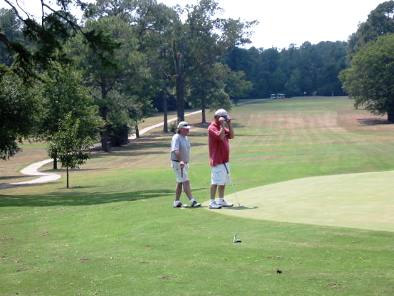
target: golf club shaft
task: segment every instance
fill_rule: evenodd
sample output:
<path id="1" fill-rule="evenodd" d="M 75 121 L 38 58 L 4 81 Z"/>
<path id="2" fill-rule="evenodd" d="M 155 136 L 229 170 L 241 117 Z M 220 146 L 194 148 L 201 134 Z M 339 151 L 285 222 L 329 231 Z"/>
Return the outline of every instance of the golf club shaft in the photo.
<path id="1" fill-rule="evenodd" d="M 238 205 L 239 207 L 240 205 L 238 198 L 237 193 L 234 188 L 234 184 L 231 177 L 229 170 L 226 164 L 224 164 L 227 174 L 229 181 L 230 185 L 231 183 L 232 190 L 234 197 L 235 200 L 234 200 Z"/>

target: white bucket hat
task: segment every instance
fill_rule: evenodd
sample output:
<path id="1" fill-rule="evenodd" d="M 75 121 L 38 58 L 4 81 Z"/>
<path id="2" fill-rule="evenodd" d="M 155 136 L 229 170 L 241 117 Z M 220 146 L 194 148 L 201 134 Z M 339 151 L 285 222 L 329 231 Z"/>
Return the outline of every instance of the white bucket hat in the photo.
<path id="1" fill-rule="evenodd" d="M 218 109 L 217 111 L 216 109 L 215 116 L 223 117 L 227 117 L 228 115 L 227 111 L 224 109 Z"/>
<path id="2" fill-rule="evenodd" d="M 183 128 L 188 129 L 192 128 L 191 127 L 188 123 L 189 122 L 184 121 L 180 121 L 177 127 L 178 131 L 179 130 Z"/>

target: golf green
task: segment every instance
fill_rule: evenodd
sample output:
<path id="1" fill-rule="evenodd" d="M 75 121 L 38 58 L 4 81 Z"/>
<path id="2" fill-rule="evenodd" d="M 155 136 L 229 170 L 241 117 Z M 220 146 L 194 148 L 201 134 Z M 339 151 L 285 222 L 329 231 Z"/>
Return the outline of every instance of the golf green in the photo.
<path id="1" fill-rule="evenodd" d="M 227 196 L 228 199 L 234 202 L 234 207 L 218 210 L 217 213 L 256 219 L 308 224 L 346 227 L 375 230 L 394 231 L 394 171 L 387 171 L 383 172 L 377 172 L 346 174 L 303 178 L 268 185 L 237 192 Z"/>

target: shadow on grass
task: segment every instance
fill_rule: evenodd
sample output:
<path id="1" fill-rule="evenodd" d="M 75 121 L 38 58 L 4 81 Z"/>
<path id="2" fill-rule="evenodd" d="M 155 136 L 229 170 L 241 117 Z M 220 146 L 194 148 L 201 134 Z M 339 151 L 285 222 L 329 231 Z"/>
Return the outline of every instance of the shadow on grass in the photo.
<path id="1" fill-rule="evenodd" d="M 171 196 L 174 194 L 174 190 L 165 189 L 145 190 L 126 192 L 98 192 L 88 193 L 77 191 L 73 191 L 78 189 L 89 188 L 89 186 L 82 186 L 73 188 L 68 192 L 66 191 L 56 192 L 40 195 L 4 195 L 0 194 L 0 207 L 37 207 L 60 206 L 83 206 L 119 202 L 140 200 L 160 197 L 168 195 Z M 206 188 L 196 188 L 192 190 L 197 191 L 206 190 Z"/>
<path id="2" fill-rule="evenodd" d="M 356 120 L 362 125 L 367 126 L 380 125 L 384 125 L 393 124 L 393 123 L 388 121 L 387 119 L 375 118 L 361 118 Z"/>
<path id="3" fill-rule="evenodd" d="M 223 208 L 226 210 L 238 210 L 236 211 L 242 210 L 246 210 L 257 209 L 258 207 L 256 206 L 250 207 L 239 205 L 240 206 L 236 206 L 229 208 Z"/>
<path id="4" fill-rule="evenodd" d="M 26 178 L 29 176 L 24 176 L 18 175 L 20 176 L 0 176 L 0 181 L 4 181 L 3 180 L 5 181 L 13 179 L 21 179 Z M 0 183 L 0 187 L 3 184 L 9 184 L 7 183 Z"/>
<path id="5" fill-rule="evenodd" d="M 98 192 L 88 193 L 71 191 L 73 192 L 57 192 L 41 195 L 0 195 L 0 207 L 36 207 L 59 206 L 81 206 L 101 204 L 112 203 L 116 202 L 133 201 L 161 197 L 161 196 L 173 194 L 173 190 L 163 189 L 158 189 L 156 190 L 147 190 L 127 192 L 112 192 L 106 193 Z"/>
<path id="6" fill-rule="evenodd" d="M 0 180 L 16 179 L 25 178 L 27 177 L 25 176 L 19 175 L 17 176 L 0 176 Z"/>

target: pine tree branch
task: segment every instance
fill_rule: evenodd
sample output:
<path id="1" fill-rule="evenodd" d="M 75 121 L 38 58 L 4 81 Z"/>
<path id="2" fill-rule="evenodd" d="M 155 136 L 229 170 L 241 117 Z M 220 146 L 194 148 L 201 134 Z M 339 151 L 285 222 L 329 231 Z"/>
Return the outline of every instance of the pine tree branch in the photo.
<path id="1" fill-rule="evenodd" d="M 26 14 L 28 18 L 31 18 L 31 15 L 24 10 L 19 4 L 18 0 L 16 0 L 16 3 L 19 8 L 20 9 Z"/>
<path id="2" fill-rule="evenodd" d="M 4 0 L 12 9 L 14 12 L 16 16 L 19 19 L 23 22 L 25 22 L 25 19 L 21 17 L 21 15 L 19 13 L 18 9 L 8 0 Z"/>

